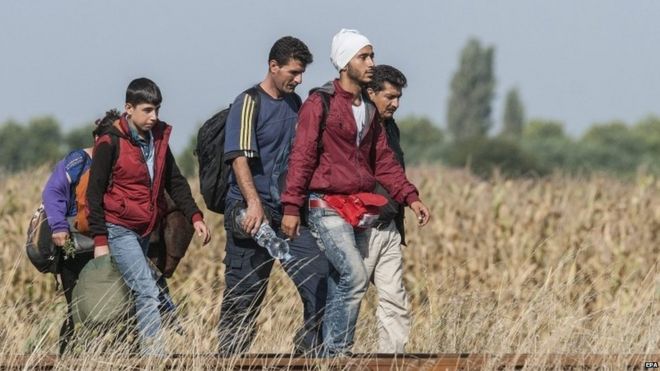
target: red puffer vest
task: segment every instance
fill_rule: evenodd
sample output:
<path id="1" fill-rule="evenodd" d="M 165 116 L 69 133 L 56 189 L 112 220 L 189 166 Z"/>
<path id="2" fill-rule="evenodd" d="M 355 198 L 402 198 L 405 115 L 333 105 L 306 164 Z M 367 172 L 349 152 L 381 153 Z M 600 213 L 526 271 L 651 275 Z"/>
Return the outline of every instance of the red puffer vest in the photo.
<path id="1" fill-rule="evenodd" d="M 153 230 L 161 216 L 166 212 L 167 206 L 164 194 L 163 175 L 171 127 L 160 120 L 152 129 L 154 146 L 154 173 L 153 182 L 151 181 L 145 159 L 139 144 L 131 139 L 127 120 L 124 114 L 115 124 L 115 129 L 109 134 L 119 136 L 116 161 L 113 169 L 110 183 L 103 198 L 106 221 L 115 224 L 123 226 L 145 236 Z M 100 137 L 98 141 L 111 141 L 108 135 Z"/>

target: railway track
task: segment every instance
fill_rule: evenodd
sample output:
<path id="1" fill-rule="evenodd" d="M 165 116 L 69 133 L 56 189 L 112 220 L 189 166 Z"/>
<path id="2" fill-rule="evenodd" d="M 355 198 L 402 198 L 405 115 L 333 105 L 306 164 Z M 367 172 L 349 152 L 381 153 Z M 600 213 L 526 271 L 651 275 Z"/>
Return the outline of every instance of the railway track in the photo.
<path id="1" fill-rule="evenodd" d="M 44 370 L 77 368 L 92 369 L 106 368 L 137 369 L 151 368 L 160 369 L 222 369 L 245 370 L 308 370 L 312 369 L 327 370 L 423 370 L 442 371 L 465 370 L 520 369 L 526 368 L 531 370 L 550 369 L 586 370 L 595 369 L 614 369 L 642 370 L 657 368 L 660 361 L 660 353 L 651 355 L 631 354 L 591 355 L 527 354 L 514 355 L 510 354 L 441 354 L 416 353 L 401 355 L 369 354 L 355 354 L 350 357 L 345 357 L 329 359 L 297 357 L 290 354 L 248 354 L 238 357 L 224 358 L 213 355 L 197 355 L 173 354 L 164 359 L 144 358 L 117 358 L 105 359 L 101 357 L 87 358 L 66 357 L 62 358 L 52 355 L 0 355 L 0 370 Z"/>

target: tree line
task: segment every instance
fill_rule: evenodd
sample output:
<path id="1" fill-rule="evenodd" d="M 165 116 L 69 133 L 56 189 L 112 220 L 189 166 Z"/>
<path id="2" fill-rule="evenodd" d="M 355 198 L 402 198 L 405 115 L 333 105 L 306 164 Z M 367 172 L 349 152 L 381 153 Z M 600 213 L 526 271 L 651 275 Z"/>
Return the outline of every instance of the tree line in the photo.
<path id="1" fill-rule="evenodd" d="M 27 169 L 60 160 L 70 150 L 92 146 L 93 142 L 92 132 L 95 126 L 91 123 L 74 129 L 66 133 L 63 132 L 59 123 L 55 118 L 47 116 L 33 118 L 26 123 L 9 120 L 0 125 L 0 173 L 9 173 Z"/>
<path id="2" fill-rule="evenodd" d="M 415 165 L 441 162 L 449 166 L 468 168 L 478 175 L 487 177 L 496 171 L 507 176 L 541 176 L 557 171 L 575 174 L 587 174 L 594 171 L 607 172 L 622 176 L 628 176 L 640 170 L 660 175 L 660 117 L 651 115 L 631 125 L 618 121 L 595 123 L 579 139 L 567 135 L 562 122 L 543 118 L 527 119 L 521 92 L 515 87 L 510 88 L 506 95 L 499 132 L 493 133 L 494 119 L 491 114 L 496 85 L 494 70 L 495 47 L 482 45 L 478 39 L 470 39 L 461 51 L 457 69 L 450 83 L 450 94 L 447 104 L 446 125 L 442 126 L 425 117 L 409 116 L 397 119 L 401 132 L 401 144 L 408 164 Z M 63 133 L 58 122 L 53 117 L 37 117 L 24 124 L 11 120 L 0 125 L 0 172 L 12 172 L 56 161 L 70 150 L 92 145 L 93 123 Z M 196 174 L 196 159 L 193 154 L 196 138 L 193 134 L 186 148 L 177 158 L 181 170 L 188 176 Z"/>
<path id="3" fill-rule="evenodd" d="M 565 133 L 563 122 L 546 119 L 527 119 L 520 92 L 515 87 L 510 89 L 506 95 L 499 133 L 491 133 L 493 125 L 492 106 L 496 82 L 493 66 L 495 51 L 493 46 L 483 46 L 476 38 L 467 42 L 460 55 L 459 66 L 451 81 L 450 94 L 447 104 L 446 131 L 426 119 L 410 117 L 401 120 L 402 144 L 408 161 L 415 163 L 427 163 L 440 160 L 451 166 L 467 167 L 478 175 L 489 176 L 496 170 L 508 176 L 540 176 L 556 171 L 574 174 L 585 174 L 595 171 L 612 173 L 622 176 L 628 176 L 640 170 L 655 174 L 660 173 L 660 118 L 651 115 L 630 126 L 620 120 L 593 124 L 580 138 L 572 138 Z M 439 138 L 432 150 L 429 138 Z"/>

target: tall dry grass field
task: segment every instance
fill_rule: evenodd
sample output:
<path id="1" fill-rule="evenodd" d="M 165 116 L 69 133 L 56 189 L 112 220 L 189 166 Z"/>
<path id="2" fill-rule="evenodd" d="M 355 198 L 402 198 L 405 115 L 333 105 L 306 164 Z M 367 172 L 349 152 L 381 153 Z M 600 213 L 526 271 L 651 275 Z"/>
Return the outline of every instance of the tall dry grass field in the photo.
<path id="1" fill-rule="evenodd" d="M 530 370 L 548 361 L 544 357 L 551 353 L 583 354 L 594 353 L 660 353 L 660 278 L 657 261 L 660 250 L 660 180 L 642 175 L 629 183 L 602 176 L 580 179 L 558 176 L 540 179 L 482 181 L 460 171 L 437 168 L 417 168 L 409 172 L 434 216 L 430 224 L 419 230 L 412 217 L 407 218 L 408 244 L 404 251 L 406 284 L 412 300 L 413 326 L 408 352 L 533 353 Z M 46 168 L 0 179 L 0 354 L 31 354 L 35 357 L 56 352 L 58 331 L 65 312 L 65 298 L 55 290 L 54 276 L 39 274 L 23 254 L 27 222 L 40 200 L 40 192 L 49 173 Z M 210 246 L 201 247 L 196 239 L 169 284 L 179 305 L 186 336 L 167 332 L 169 351 L 179 353 L 210 353 L 216 349 L 215 332 L 223 283 L 224 232 L 220 215 L 206 214 L 214 235 Z M 259 332 L 251 352 L 291 352 L 293 334 L 302 321 L 300 300 L 294 287 L 280 267 L 276 265 L 259 322 Z M 354 351 L 362 352 L 376 351 L 375 296 L 371 288 L 363 303 Z M 114 357 L 122 358 L 129 350 L 115 343 L 101 355 L 103 339 L 96 339 L 77 355 L 75 364 L 64 363 L 57 367 L 101 367 Z M 196 180 L 191 184 L 201 206 Z"/>

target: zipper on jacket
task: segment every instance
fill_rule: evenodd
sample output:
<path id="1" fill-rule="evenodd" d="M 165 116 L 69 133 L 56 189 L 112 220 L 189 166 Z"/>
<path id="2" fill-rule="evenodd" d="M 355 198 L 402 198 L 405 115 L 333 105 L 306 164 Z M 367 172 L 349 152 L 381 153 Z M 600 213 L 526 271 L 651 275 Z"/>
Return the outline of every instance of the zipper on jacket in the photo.
<path id="1" fill-rule="evenodd" d="M 360 170 L 359 162 L 362 158 L 360 150 L 360 146 L 365 139 L 370 133 L 373 120 L 376 113 L 375 108 L 370 109 L 371 106 L 367 102 L 363 95 L 362 99 L 365 106 L 365 120 L 363 128 L 363 136 L 361 137 L 357 146 L 358 167 L 358 171 L 360 175 L 360 191 L 367 189 L 366 185 L 363 181 L 365 178 Z M 375 179 L 375 169 L 371 169 L 374 173 L 372 177 Z M 365 160 L 367 167 L 371 164 Z M 372 139 L 372 141 L 372 147 L 374 144 Z M 357 128 L 357 122 L 356 124 L 356 130 Z"/>
<path id="2" fill-rule="evenodd" d="M 360 146 L 358 143 L 356 150 L 356 166 L 359 177 L 359 190 L 357 191 L 361 192 L 364 189 L 363 182 L 362 170 L 360 165 L 360 161 L 362 157 L 360 151 Z"/>
<path id="3" fill-rule="evenodd" d="M 160 145 L 156 145 L 156 141 L 154 137 L 154 141 L 153 156 L 154 161 L 153 165 L 154 173 L 153 179 L 150 186 L 150 198 L 151 200 L 149 208 L 152 213 L 150 223 L 147 230 L 153 230 L 153 229 L 157 223 L 157 219 L 153 215 L 158 213 L 158 197 L 158 191 L 154 198 L 154 185 L 158 185 L 157 189 L 161 187 L 163 174 L 165 172 L 166 158 L 166 154 L 164 157 L 164 163 L 163 167 L 160 172 L 157 172 L 158 167 L 157 166 L 158 155 L 162 150 L 161 146 L 165 145 L 165 151 L 168 145 L 166 139 L 165 139 L 167 128 L 163 128 L 163 137 L 161 141 L 160 140 Z M 150 134 L 153 135 L 153 132 Z M 146 166 L 146 160 L 145 163 Z"/>
<path id="4" fill-rule="evenodd" d="M 135 143 L 131 137 L 131 141 L 137 146 L 139 151 L 141 155 L 141 158 L 149 180 L 149 205 L 150 219 L 147 231 L 152 230 L 155 224 L 155 220 L 154 216 L 155 210 L 154 203 L 157 203 L 153 196 L 153 191 L 156 175 L 156 143 L 153 139 L 153 160 L 154 158 L 153 169 L 154 169 L 153 180 L 149 170 L 149 169 L 145 155 L 140 143 Z M 150 132 L 150 136 L 154 136 L 153 132 Z M 150 137 L 150 141 L 152 140 Z"/>

